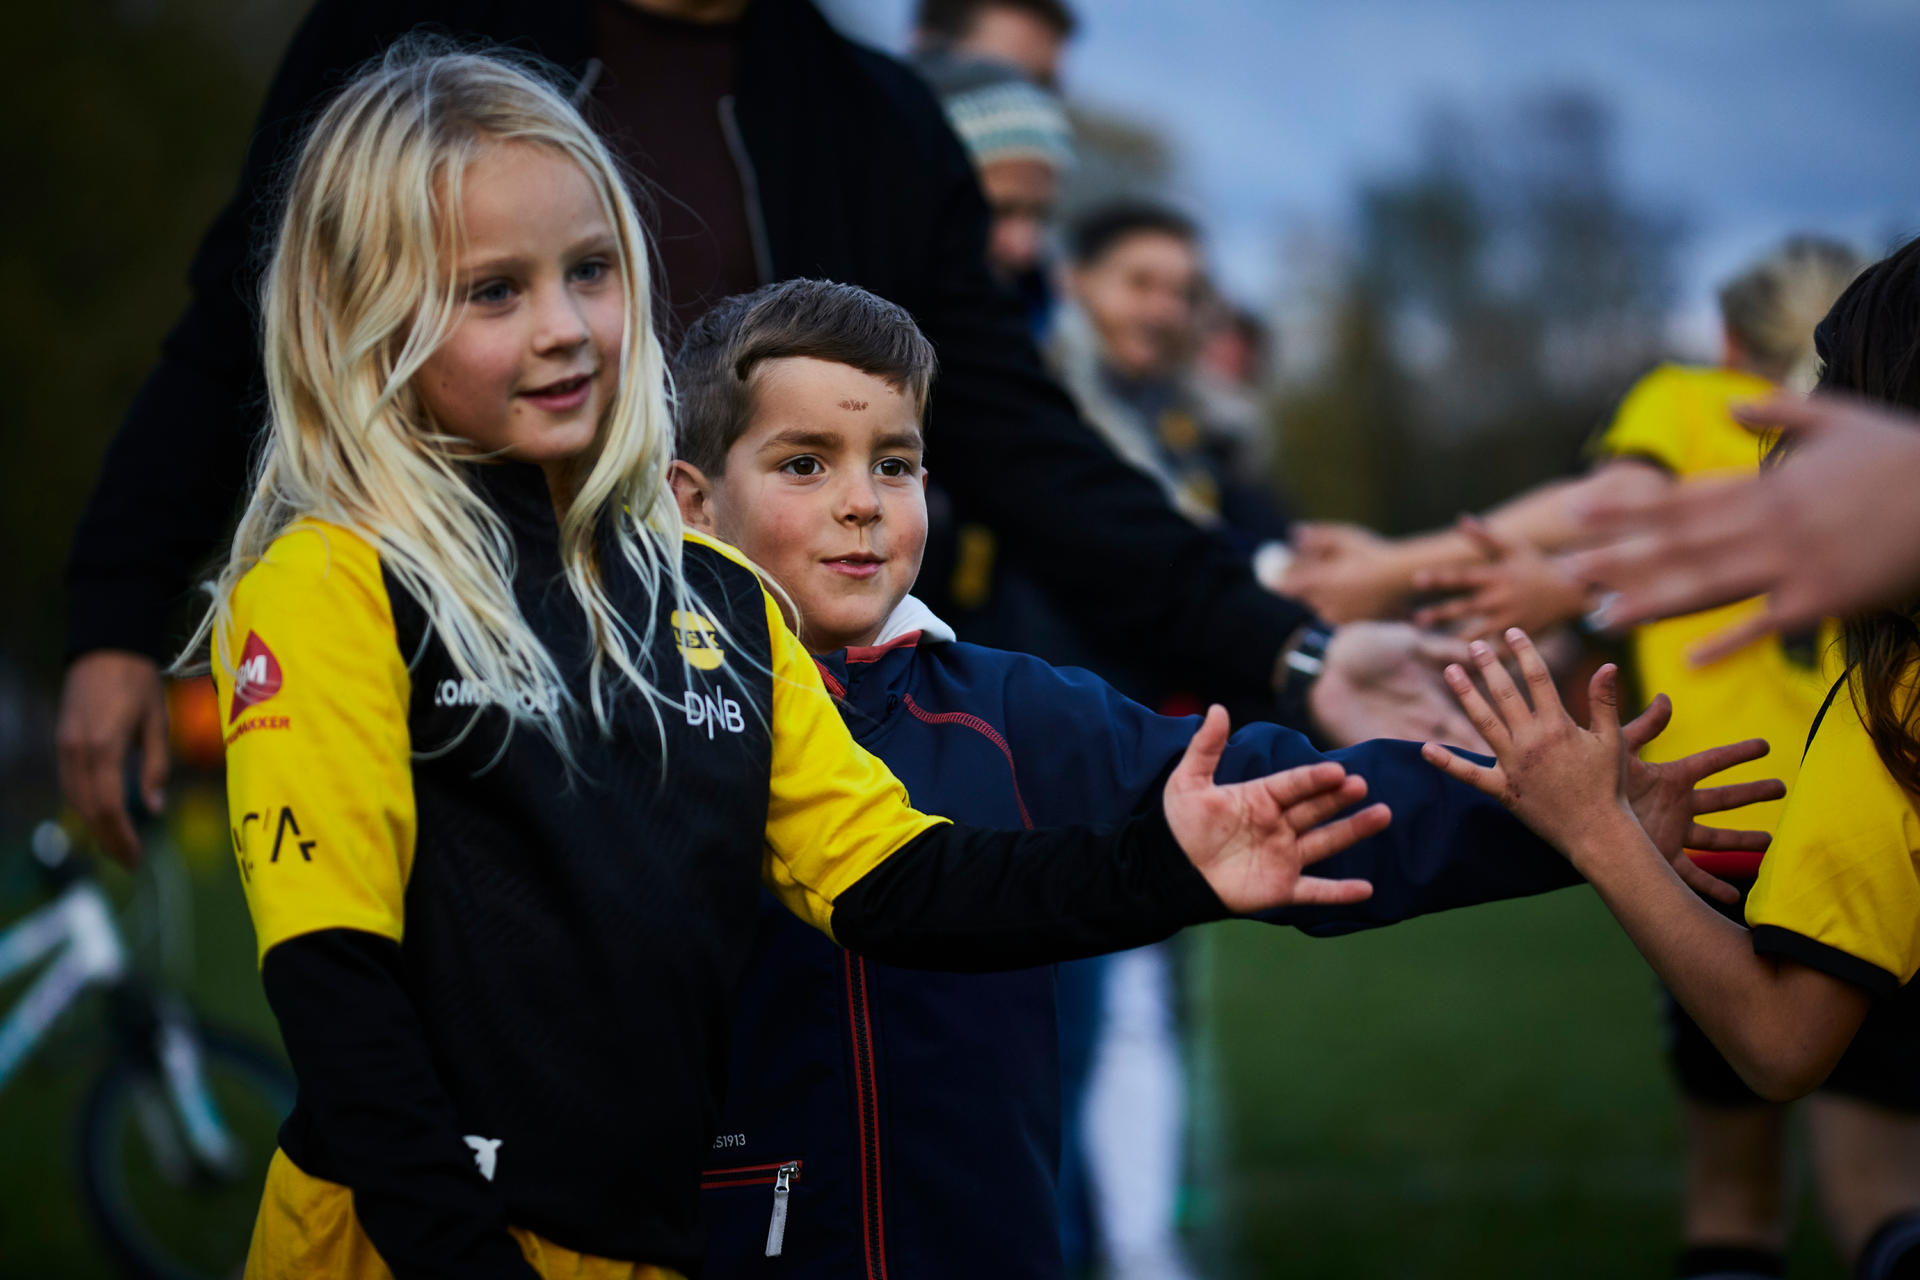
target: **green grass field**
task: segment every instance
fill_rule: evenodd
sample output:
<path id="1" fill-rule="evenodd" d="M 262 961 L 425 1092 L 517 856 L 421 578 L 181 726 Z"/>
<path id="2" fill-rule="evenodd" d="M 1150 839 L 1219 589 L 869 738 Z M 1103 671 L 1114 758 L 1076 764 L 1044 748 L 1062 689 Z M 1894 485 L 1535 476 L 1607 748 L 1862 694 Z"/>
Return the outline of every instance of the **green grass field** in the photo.
<path id="1" fill-rule="evenodd" d="M 1236 1277 L 1335 1278 L 1663 1277 L 1668 1274 L 1678 1218 L 1678 1123 L 1658 1050 L 1651 976 L 1589 891 L 1575 890 L 1325 942 L 1251 923 L 1213 927 L 1201 946 L 1210 997 L 1201 1019 L 1214 1028 L 1222 1269 Z M 106 1042 L 97 1002 L 80 1007 L 0 1096 L 0 1278 L 108 1276 L 71 1193 L 70 1132 L 83 1089 L 99 1069 Z M 274 1038 L 252 960 L 252 939 L 214 792 L 177 793 L 172 826 L 192 873 L 197 931 L 192 994 L 205 1017 Z M 0 829 L 0 924 L 36 901 L 24 861 L 24 818 Z M 1797 1280 L 1842 1280 L 1822 1236 L 1804 1211 L 1791 1268 Z M 0 987 L 0 1003 L 11 1005 L 24 984 Z"/>
<path id="2" fill-rule="evenodd" d="M 1224 1156 L 1223 1213 L 1238 1271 L 1253 1276 L 1415 1280 L 1667 1276 L 1676 1246 L 1680 1181 L 1678 1120 L 1659 1047 L 1651 974 L 1593 894 L 1582 887 L 1530 900 L 1456 912 L 1345 939 L 1313 940 L 1288 930 L 1238 923 L 1213 928 L 1210 970 Z M 1790 1273 L 1801 1280 L 1843 1278 L 1807 1204 L 1794 1242 Z"/>

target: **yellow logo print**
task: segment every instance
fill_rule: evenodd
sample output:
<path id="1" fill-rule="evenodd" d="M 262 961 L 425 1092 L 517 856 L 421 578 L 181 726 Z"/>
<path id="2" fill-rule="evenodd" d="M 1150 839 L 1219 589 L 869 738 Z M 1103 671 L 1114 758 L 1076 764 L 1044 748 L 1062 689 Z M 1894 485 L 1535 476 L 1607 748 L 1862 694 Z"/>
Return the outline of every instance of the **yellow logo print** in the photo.
<path id="1" fill-rule="evenodd" d="M 724 663 L 726 655 L 720 644 L 717 628 L 704 616 L 675 610 L 671 613 L 670 620 L 678 650 L 691 667 L 702 670 L 714 670 Z"/>

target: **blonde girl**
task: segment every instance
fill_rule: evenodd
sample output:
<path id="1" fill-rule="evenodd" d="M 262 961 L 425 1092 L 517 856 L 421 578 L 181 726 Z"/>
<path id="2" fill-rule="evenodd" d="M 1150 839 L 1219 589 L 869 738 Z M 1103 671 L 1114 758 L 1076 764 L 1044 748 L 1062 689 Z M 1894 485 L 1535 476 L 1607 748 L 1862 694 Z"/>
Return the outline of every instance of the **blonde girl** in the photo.
<path id="1" fill-rule="evenodd" d="M 663 478 L 671 435 L 640 229 L 609 155 L 552 83 L 522 65 L 410 45 L 362 71 L 321 114 L 294 165 L 264 295 L 271 428 L 258 479 L 206 622 L 226 726 L 230 815 L 267 989 L 301 1087 L 262 1195 L 250 1276 L 647 1276 L 689 1272 L 699 1264 L 698 1172 L 715 1119 L 733 997 L 763 885 L 841 943 L 892 963 L 951 968 L 1016 967 L 1154 941 L 1191 922 L 1298 901 L 1355 901 L 1368 886 L 1301 876 L 1300 867 L 1386 825 L 1382 805 L 1327 823 L 1366 787 L 1330 763 L 1225 788 L 1211 782 L 1226 720 L 1216 709 L 1151 812 L 1110 831 L 977 832 L 916 812 L 886 768 L 853 744 L 810 662 L 748 564 L 727 547 L 683 532 Z"/>

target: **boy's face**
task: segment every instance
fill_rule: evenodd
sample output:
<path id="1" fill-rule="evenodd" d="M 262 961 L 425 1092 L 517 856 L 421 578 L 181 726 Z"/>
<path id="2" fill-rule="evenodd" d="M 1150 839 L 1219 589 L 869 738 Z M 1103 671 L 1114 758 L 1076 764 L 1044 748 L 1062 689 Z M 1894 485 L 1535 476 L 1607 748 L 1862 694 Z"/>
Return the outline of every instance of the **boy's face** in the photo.
<path id="1" fill-rule="evenodd" d="M 671 481 L 686 524 L 736 547 L 780 582 L 800 610 L 800 638 L 813 653 L 874 642 L 890 612 L 910 590 L 918 574 L 927 536 L 922 433 L 913 401 L 882 380 L 846 365 L 795 356 L 768 361 L 753 370 L 753 420 L 728 453 L 724 475 L 709 478 L 685 462 L 675 462 Z"/>

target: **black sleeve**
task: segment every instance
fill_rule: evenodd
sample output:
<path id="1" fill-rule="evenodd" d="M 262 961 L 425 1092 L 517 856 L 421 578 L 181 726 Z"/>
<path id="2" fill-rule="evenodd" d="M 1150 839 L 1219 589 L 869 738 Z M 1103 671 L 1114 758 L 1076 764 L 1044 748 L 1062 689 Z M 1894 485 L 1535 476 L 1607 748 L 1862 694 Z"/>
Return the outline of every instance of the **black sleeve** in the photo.
<path id="1" fill-rule="evenodd" d="M 1231 915 L 1178 845 L 1157 802 L 1121 827 L 1077 826 L 1012 832 L 943 824 L 916 837 L 834 899 L 832 926 L 836 939 L 849 950 L 899 967 L 966 972 L 1009 970 L 1101 954 L 1160 941 L 1187 926 Z"/>
<path id="2" fill-rule="evenodd" d="M 297 1077 L 298 1103 L 282 1134 L 283 1150 L 305 1172 L 350 1186 L 361 1227 L 398 1280 L 459 1277 L 531 1280 L 536 1274 L 507 1230 L 503 1207 L 464 1143 L 457 1117 L 433 1067 L 424 1035 L 404 985 L 400 947 L 392 940 L 360 930 L 334 929 L 301 935 L 274 946 L 265 957 L 262 978 Z"/>
<path id="3" fill-rule="evenodd" d="M 102 648 L 131 650 L 163 660 L 172 657 L 169 627 L 196 574 L 210 561 L 238 506 L 263 408 L 255 298 L 259 277 L 259 249 L 269 233 L 277 169 L 291 155 L 312 112 L 354 67 L 415 20 L 414 7 L 357 0 L 321 0 L 299 27 L 269 89 L 234 197 L 209 228 L 189 269 L 190 304 L 163 341 L 159 361 L 139 390 L 107 452 L 100 476 L 78 524 L 66 574 L 68 594 L 67 657 Z"/>
<path id="4" fill-rule="evenodd" d="M 940 128 L 941 176 L 947 187 L 934 233 L 932 278 L 915 311 L 941 362 L 930 430 L 930 466 L 966 517 L 992 527 L 1072 619 L 1093 634 L 1118 637 L 1146 661 L 1239 688 L 1270 688 L 1279 651 L 1293 631 L 1313 617 L 1306 605 L 1259 587 L 1246 560 L 1224 538 L 1200 528 L 1176 512 L 1153 481 L 1123 462 L 1080 417 L 1064 391 L 1045 373 L 1018 300 L 992 283 L 984 264 L 988 212 L 969 163 L 950 131 Z"/>
<path id="5" fill-rule="evenodd" d="M 1902 986 L 1897 975 L 1832 946 L 1779 926 L 1761 925 L 1752 930 L 1752 945 L 1756 954 L 1783 957 L 1859 987 L 1876 998 L 1889 998 Z"/>

